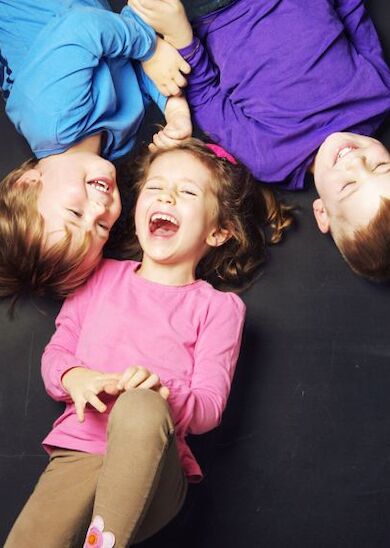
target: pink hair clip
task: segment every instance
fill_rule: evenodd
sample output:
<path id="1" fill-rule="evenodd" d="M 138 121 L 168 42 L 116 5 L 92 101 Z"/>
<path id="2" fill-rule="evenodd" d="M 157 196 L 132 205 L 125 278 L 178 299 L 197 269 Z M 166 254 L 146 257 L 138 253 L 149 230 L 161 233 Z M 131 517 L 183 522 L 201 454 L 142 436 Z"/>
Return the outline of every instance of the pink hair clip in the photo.
<path id="1" fill-rule="evenodd" d="M 235 158 L 222 147 L 220 145 L 207 143 L 206 145 L 217 157 L 225 159 L 234 165 L 237 165 L 237 162 Z"/>

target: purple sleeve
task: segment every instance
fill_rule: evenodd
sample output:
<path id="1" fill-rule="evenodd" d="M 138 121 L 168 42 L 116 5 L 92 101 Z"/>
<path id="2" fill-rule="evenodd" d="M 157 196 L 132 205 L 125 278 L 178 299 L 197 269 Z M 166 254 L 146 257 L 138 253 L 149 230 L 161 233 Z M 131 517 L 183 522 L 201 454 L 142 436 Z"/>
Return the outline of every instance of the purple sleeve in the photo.
<path id="1" fill-rule="evenodd" d="M 259 121 L 252 119 L 244 113 L 241 107 L 233 102 L 221 89 L 219 83 L 219 69 L 212 63 L 204 46 L 198 38 L 194 37 L 192 44 L 178 51 L 191 66 L 191 73 L 187 76 L 188 85 L 186 89 L 186 94 L 194 121 L 213 140 L 219 143 L 248 167 L 256 177 L 260 178 L 261 169 L 263 162 L 264 154 L 259 136 Z"/>
<path id="2" fill-rule="evenodd" d="M 362 0 L 335 0 L 334 7 L 345 29 L 347 36 L 357 52 L 362 54 L 366 57 L 376 56 L 378 58 L 382 58 L 382 51 L 379 39 L 375 27 L 366 10 Z"/>
<path id="3" fill-rule="evenodd" d="M 46 347 L 42 359 L 41 370 L 44 383 L 47 393 L 54 399 L 60 401 L 71 401 L 69 394 L 64 390 L 61 380 L 65 372 L 74 367 L 81 366 L 86 367 L 77 357 L 77 347 L 79 335 L 90 292 L 89 284 L 80 289 L 72 296 L 66 299 L 56 320 L 56 330 L 50 341 Z"/>
<path id="4" fill-rule="evenodd" d="M 189 386 L 172 379 L 164 384 L 170 389 L 169 401 L 175 421 L 176 430 L 179 436 L 189 433 L 200 434 L 215 428 L 219 423 L 229 395 L 231 384 L 239 353 L 245 313 L 245 306 L 239 298 L 231 294 L 222 294 L 223 300 L 219 298 L 210 306 L 206 320 L 201 330 L 195 347 L 194 366 L 191 382 Z"/>

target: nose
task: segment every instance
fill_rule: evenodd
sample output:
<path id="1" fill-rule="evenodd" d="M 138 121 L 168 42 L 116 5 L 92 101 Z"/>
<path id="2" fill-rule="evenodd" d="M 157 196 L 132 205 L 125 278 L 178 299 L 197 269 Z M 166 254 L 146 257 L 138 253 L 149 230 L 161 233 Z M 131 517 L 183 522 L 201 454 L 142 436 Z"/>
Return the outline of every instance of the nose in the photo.
<path id="1" fill-rule="evenodd" d="M 349 160 L 346 166 L 347 170 L 351 171 L 352 172 L 361 171 L 365 171 L 363 172 L 369 171 L 369 166 L 367 162 L 367 159 L 365 155 L 361 153 L 357 154 L 355 154 L 348 159 Z"/>
<path id="2" fill-rule="evenodd" d="M 93 200 L 92 202 L 91 200 L 91 205 L 92 209 L 97 215 L 101 215 L 105 213 L 106 212 L 108 208 L 106 204 L 101 201 L 97 200 Z"/>
<path id="3" fill-rule="evenodd" d="M 168 189 L 162 189 L 159 193 L 157 199 L 159 201 L 163 203 L 175 204 L 175 199 L 174 192 Z"/>
<path id="4" fill-rule="evenodd" d="M 91 200 L 88 204 L 84 211 L 84 222 L 86 230 L 91 230 L 94 226 L 97 220 L 103 217 L 106 212 L 108 208 L 103 202 Z"/>

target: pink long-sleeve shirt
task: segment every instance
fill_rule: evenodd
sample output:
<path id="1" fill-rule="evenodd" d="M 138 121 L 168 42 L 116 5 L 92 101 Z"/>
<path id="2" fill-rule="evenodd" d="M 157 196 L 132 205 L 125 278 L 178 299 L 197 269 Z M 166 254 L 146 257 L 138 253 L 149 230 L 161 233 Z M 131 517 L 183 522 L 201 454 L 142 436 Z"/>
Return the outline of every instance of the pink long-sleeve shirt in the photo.
<path id="1" fill-rule="evenodd" d="M 51 397 L 66 403 L 65 411 L 54 424 L 53 428 L 43 442 L 48 452 L 53 446 L 98 454 L 105 453 L 107 441 L 106 433 L 108 417 L 116 398 L 107 395 L 101 396 L 108 409 L 103 415 L 87 405 L 84 423 L 78 422 L 73 402 L 62 386 L 61 379 L 65 372 L 76 365 L 104 372 L 120 372 L 132 365 L 142 366 L 159 375 L 162 383 L 170 389 L 169 403 L 175 425 L 181 462 L 190 481 L 196 481 L 202 478 L 201 470 L 185 440 L 186 433 L 199 434 L 210 430 L 218 425 L 228 397 L 239 352 L 246 305 L 235 294 L 217 291 L 207 282 L 200 280 L 181 286 L 169 286 L 149 281 L 135 274 L 139 263 L 132 261 L 104 260 L 94 274 L 82 288 L 66 300 L 56 320 L 56 331 L 46 348 L 42 360 L 42 374 L 46 389 Z"/>

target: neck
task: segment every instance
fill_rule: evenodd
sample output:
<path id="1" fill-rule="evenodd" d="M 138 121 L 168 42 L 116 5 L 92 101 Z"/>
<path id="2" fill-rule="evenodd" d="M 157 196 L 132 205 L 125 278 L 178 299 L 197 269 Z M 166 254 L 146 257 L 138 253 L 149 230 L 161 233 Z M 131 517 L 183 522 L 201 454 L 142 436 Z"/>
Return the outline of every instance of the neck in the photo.
<path id="1" fill-rule="evenodd" d="M 195 281 L 195 268 L 191 265 L 185 265 L 163 264 L 152 261 L 147 257 L 144 257 L 140 267 L 136 273 L 145 279 L 165 285 L 173 285 L 177 286 L 189 284 Z"/>
<path id="2" fill-rule="evenodd" d="M 100 133 L 85 138 L 77 143 L 73 145 L 62 154 L 70 154 L 76 152 L 90 152 L 99 155 L 101 151 L 101 144 L 102 136 Z"/>

